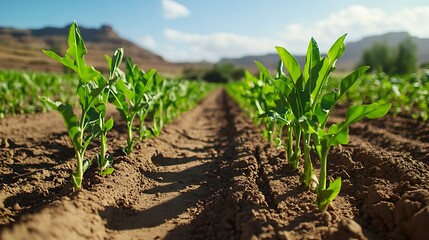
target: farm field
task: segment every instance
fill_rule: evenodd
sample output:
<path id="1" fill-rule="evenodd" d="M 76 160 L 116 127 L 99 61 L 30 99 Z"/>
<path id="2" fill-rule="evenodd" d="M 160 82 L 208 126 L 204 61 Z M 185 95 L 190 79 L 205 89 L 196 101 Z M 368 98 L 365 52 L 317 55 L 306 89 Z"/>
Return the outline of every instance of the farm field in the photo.
<path id="1" fill-rule="evenodd" d="M 76 74 L 67 76 L 9 71 L 1 72 L 0 131 L 0 239 L 425 239 L 429 228 L 429 169 L 428 86 L 429 72 L 425 70 L 402 77 L 367 74 L 368 66 L 361 66 L 340 80 L 329 77 L 336 68 L 335 64 L 345 51 L 345 34 L 336 40 L 325 56 L 321 55 L 316 41 L 312 38 L 309 42 L 305 65 L 301 67 L 295 57 L 282 47 L 275 47 L 281 60 L 274 76 L 258 61 L 259 77 L 245 70 L 242 80 L 217 85 L 195 80 L 167 79 L 158 74 L 156 69 L 142 70 L 129 58 L 124 58 L 124 48 L 118 48 L 111 57 L 106 56 L 108 74 L 99 71 L 84 61 L 87 50 L 77 24 L 72 23 L 68 37 L 69 47 L 63 55 L 50 51 L 43 52 Z"/>
<path id="2" fill-rule="evenodd" d="M 314 203 L 316 195 L 300 184 L 298 171 L 287 165 L 286 154 L 263 139 L 259 130 L 224 90 L 216 89 L 194 108 L 166 126 L 159 137 L 147 139 L 136 145 L 133 154 L 124 156 L 120 148 L 126 140 L 126 125 L 119 121 L 108 134 L 115 159 L 115 172 L 103 178 L 93 169 L 89 169 L 83 182 L 84 189 L 73 193 L 70 178 L 74 154 L 60 115 L 54 112 L 8 117 L 0 120 L 1 150 L 1 196 L 3 204 L 0 209 L 1 239 L 70 239 L 303 239 L 343 239 L 347 238 L 366 239 L 421 239 L 427 232 L 429 220 L 429 175 L 428 160 L 429 130 L 427 124 L 404 116 L 394 117 L 389 114 L 382 118 L 360 122 L 350 126 L 350 143 L 330 150 L 328 179 L 341 176 L 343 183 L 341 191 L 326 212 L 320 213 Z M 117 121 L 119 115 L 112 107 L 107 112 Z M 344 110 L 334 112 L 334 118 L 344 118 Z"/>

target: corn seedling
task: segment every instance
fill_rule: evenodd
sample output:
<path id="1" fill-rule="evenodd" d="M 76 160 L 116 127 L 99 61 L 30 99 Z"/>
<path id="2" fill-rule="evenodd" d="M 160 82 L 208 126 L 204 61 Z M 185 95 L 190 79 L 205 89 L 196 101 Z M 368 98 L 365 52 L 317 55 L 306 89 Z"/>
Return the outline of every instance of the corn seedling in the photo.
<path id="1" fill-rule="evenodd" d="M 114 88 L 109 101 L 114 104 L 119 112 L 122 119 L 126 122 L 127 130 L 127 142 L 124 151 L 127 155 L 132 153 L 136 140 L 133 135 L 133 123 L 136 116 L 143 111 L 142 109 L 147 108 L 150 100 L 150 92 L 156 70 L 157 69 L 152 69 L 146 73 L 138 68 L 139 67 L 128 58 L 126 65 L 126 77 L 118 80 Z"/>
<path id="2" fill-rule="evenodd" d="M 74 189 L 81 189 L 82 185 L 83 175 L 90 165 L 91 161 L 85 158 L 85 153 L 90 143 L 95 137 L 99 137 L 102 144 L 102 150 L 98 158 L 98 162 L 101 169 L 102 175 L 111 173 L 113 169 L 109 168 L 112 158 L 104 158 L 107 151 L 106 138 L 106 132 L 112 128 L 113 124 L 113 118 L 105 122 L 106 101 L 109 87 L 118 79 L 115 78 L 106 80 L 101 73 L 85 62 L 84 57 L 87 51 L 80 33 L 77 24 L 73 23 L 70 28 L 68 39 L 69 48 L 67 49 L 66 54 L 62 57 L 51 51 L 43 51 L 46 55 L 56 60 L 74 71 L 79 76 L 79 84 L 77 88 L 77 92 L 81 109 L 80 117 L 74 113 L 71 105 L 52 101 L 48 98 L 42 96 L 41 100 L 46 104 L 60 113 L 65 121 L 66 128 L 73 145 L 75 152 L 77 161 L 76 168 L 73 174 Z M 115 54 L 113 58 L 120 61 L 114 65 L 119 65 L 122 55 L 122 51 L 118 50 Z"/>
<path id="3" fill-rule="evenodd" d="M 316 190 L 317 196 L 316 204 L 321 211 L 325 210 L 340 191 L 342 179 L 338 178 L 327 187 L 327 157 L 331 147 L 348 143 L 348 126 L 366 117 L 371 118 L 377 118 L 385 115 L 390 109 L 390 104 L 379 102 L 367 105 L 359 105 L 348 108 L 346 119 L 342 122 L 326 127 L 329 116 L 340 98 L 356 83 L 369 67 L 362 67 L 354 71 L 339 82 L 339 85 L 327 91 L 326 87 L 333 84 L 328 84 L 331 74 L 335 69 L 335 63 L 342 55 L 345 50 L 344 40 L 347 35 L 343 35 L 333 44 L 325 57 L 321 57 L 316 41 L 311 38 L 308 48 L 304 68 L 302 69 L 295 57 L 282 47 L 275 47 L 281 60 L 277 71 L 277 75 L 273 78 L 265 67 L 256 61 L 261 73 L 259 79 L 248 75 L 240 87 L 236 84 L 229 87 L 229 91 L 241 104 L 248 106 L 262 118 L 269 119 L 271 123 L 277 123 L 277 137 L 281 137 L 284 127 L 287 132 L 285 141 L 288 161 L 294 168 L 298 168 L 301 155 L 301 150 L 303 145 L 304 171 L 301 177 L 302 184 Z M 311 150 L 316 152 L 321 164 L 320 174 L 318 180 L 314 171 L 311 156 Z M 266 84 L 274 88 L 274 93 L 270 91 L 261 91 L 260 89 L 267 89 Z M 240 92 L 245 92 L 252 92 L 245 97 Z M 283 71 L 283 66 L 287 71 L 287 75 Z M 247 96 L 251 100 L 245 100 Z M 266 102 L 271 104 L 260 104 Z M 269 124 L 269 129 L 273 129 Z"/>

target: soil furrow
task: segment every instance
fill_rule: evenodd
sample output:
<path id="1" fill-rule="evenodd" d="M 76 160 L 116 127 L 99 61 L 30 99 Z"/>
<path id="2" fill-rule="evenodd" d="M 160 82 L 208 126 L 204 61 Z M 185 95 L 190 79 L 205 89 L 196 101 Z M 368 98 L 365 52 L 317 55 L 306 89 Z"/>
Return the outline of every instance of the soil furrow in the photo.
<path id="1" fill-rule="evenodd" d="M 425 129 L 424 125 L 419 124 L 411 119 L 406 119 L 406 123 L 413 124 L 410 126 L 405 126 L 395 131 L 395 126 L 402 126 L 401 124 L 397 125 L 390 115 L 382 119 L 368 120 L 350 125 L 350 134 L 371 142 L 373 144 L 389 151 L 401 152 L 407 154 L 416 160 L 426 162 L 424 163 L 429 164 L 429 142 L 424 142 L 424 138 L 428 137 L 429 130 Z M 332 116 L 329 122 L 330 123 L 340 122 L 344 120 L 342 117 Z M 420 133 L 420 135 L 414 135 L 414 133 Z M 384 128 L 384 124 L 389 127 Z M 402 123 L 400 119 L 398 123 Z"/>
<path id="2" fill-rule="evenodd" d="M 346 194 L 354 199 L 354 205 L 359 209 L 360 223 L 369 238 L 390 238 L 394 239 L 409 238 L 413 238 L 414 234 L 414 230 L 421 232 L 427 225 L 418 224 L 411 228 L 410 223 L 416 224 L 417 219 L 421 217 L 415 213 L 428 207 L 427 203 L 425 199 L 429 199 L 429 187 L 426 185 L 429 180 L 429 171 L 424 163 L 418 161 L 414 161 L 406 155 L 396 152 L 389 152 L 357 137 L 351 137 L 350 144 L 342 148 L 337 148 L 331 152 L 329 159 L 332 172 L 337 174 L 343 178 L 342 194 Z M 409 215 L 403 215 L 402 211 L 410 211 Z M 403 206 L 404 201 L 411 204 Z"/>
<path id="3" fill-rule="evenodd" d="M 114 174 L 101 178 L 93 167 L 85 174 L 84 191 L 71 192 L 70 173 L 74 163 L 73 154 L 61 117 L 55 113 L 19 116 L 0 121 L 0 178 L 2 182 L 0 193 L 2 204 L 0 208 L 0 239 L 230 239 L 424 239 L 429 233 L 429 171 L 427 163 L 427 144 L 424 126 L 408 119 L 400 119 L 396 124 L 394 118 L 387 117 L 382 120 L 368 120 L 351 126 L 350 144 L 332 149 L 329 156 L 328 178 L 331 182 L 337 177 L 342 177 L 342 191 L 325 213 L 320 213 L 315 205 L 316 194 L 300 184 L 303 160 L 297 170 L 288 165 L 284 150 L 275 148 L 263 138 L 260 131 L 223 90 L 216 90 L 191 111 L 183 114 L 174 122 L 165 126 L 161 136 L 138 143 L 132 156 L 123 156 L 121 149 L 125 142 L 124 125 L 117 114 L 112 114 L 117 122 L 109 137 L 110 152 L 115 156 Z M 422 136 L 406 137 L 414 131 Z M 319 167 L 315 157 L 315 171 Z M 90 151 L 89 156 L 95 155 L 95 151 Z M 336 121 L 342 117 L 332 117 Z"/>
<path id="4" fill-rule="evenodd" d="M 427 143 L 429 142 L 429 127 L 428 123 L 401 116 L 396 116 L 388 115 L 380 119 L 370 119 L 363 121 L 366 123 L 386 130 L 394 134 L 400 135 L 400 136 L 411 139 L 416 140 Z"/>
<path id="5" fill-rule="evenodd" d="M 275 203 L 273 195 L 271 191 L 272 191 L 269 184 L 270 183 L 268 178 L 267 173 L 264 168 L 264 166 L 269 164 L 262 159 L 266 159 L 262 157 L 261 156 L 261 150 L 258 146 L 255 151 L 254 155 L 256 158 L 258 165 L 258 170 L 257 183 L 259 187 L 259 189 L 262 193 L 263 194 L 268 205 L 270 209 L 277 210 L 277 204 Z"/>
<path id="6" fill-rule="evenodd" d="M 385 130 L 374 126 L 362 123 L 357 123 L 350 126 L 350 134 L 358 136 L 374 144 L 387 150 L 408 153 L 412 158 L 429 164 L 429 143 L 423 142 L 405 137 Z"/>
<path id="7" fill-rule="evenodd" d="M 257 149 L 264 146 L 264 141 L 261 137 L 258 129 L 249 124 L 248 120 L 231 100 L 231 98 L 225 96 L 225 108 L 228 118 L 228 125 L 227 129 L 229 138 L 227 147 L 223 156 L 218 174 L 220 176 L 223 187 L 215 194 L 211 196 L 204 206 L 204 209 L 190 225 L 195 229 L 193 234 L 185 239 L 250 239 L 255 238 L 272 239 L 277 238 L 278 223 L 275 220 L 275 210 L 271 209 L 267 202 L 266 196 L 261 191 L 262 186 L 258 185 L 260 179 L 259 164 L 256 156 Z M 177 239 L 174 230 L 167 239 Z"/>
<path id="8" fill-rule="evenodd" d="M 192 221 L 201 210 L 201 200 L 206 196 L 210 196 L 216 186 L 209 183 L 217 177 L 211 173 L 216 169 L 225 144 L 226 132 L 223 131 L 227 124 L 223 107 L 222 100 L 218 95 L 222 94 L 218 91 L 207 99 L 195 109 L 189 113 L 185 114 L 173 125 L 168 126 L 160 137 L 153 140 L 153 146 L 157 147 L 155 153 L 151 158 L 149 164 L 153 165 L 151 169 L 142 171 L 142 174 L 156 181 L 153 187 L 145 189 L 141 192 L 137 201 L 127 204 L 127 209 L 122 206 L 113 208 L 109 207 L 102 212 L 102 217 L 107 220 L 108 239 L 150 239 L 165 238 L 168 233 L 179 226 L 183 226 Z M 190 231 L 188 227 L 181 227 L 175 231 L 176 239 Z"/>

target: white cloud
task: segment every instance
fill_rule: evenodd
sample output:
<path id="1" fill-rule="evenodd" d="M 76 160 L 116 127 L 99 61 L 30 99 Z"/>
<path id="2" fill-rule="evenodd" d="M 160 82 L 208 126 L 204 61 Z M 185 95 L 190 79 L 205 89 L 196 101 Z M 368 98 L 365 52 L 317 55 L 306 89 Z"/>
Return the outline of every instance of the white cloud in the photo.
<path id="1" fill-rule="evenodd" d="M 253 37 L 231 33 L 219 32 L 205 35 L 201 34 L 183 32 L 171 29 L 167 29 L 163 31 L 166 39 L 172 42 L 177 42 L 184 43 L 187 51 L 186 52 L 180 51 L 172 51 L 166 52 L 165 58 L 177 61 L 188 60 L 199 60 L 216 61 L 223 57 L 237 57 L 249 54 L 262 54 L 275 51 L 274 46 L 280 42 L 273 39 L 262 37 Z"/>
<path id="2" fill-rule="evenodd" d="M 189 15 L 190 15 L 190 13 L 189 9 L 185 6 L 175 1 L 171 0 L 162 0 L 162 7 L 164 12 L 163 13 L 164 18 L 169 19 L 173 19 L 181 17 L 185 17 Z"/>
<path id="3" fill-rule="evenodd" d="M 152 36 L 148 35 L 146 36 L 144 36 L 140 38 L 139 43 L 144 47 L 150 49 L 155 49 L 157 46 L 157 44 L 155 40 Z"/>
<path id="4" fill-rule="evenodd" d="M 283 46 L 291 52 L 295 54 L 305 54 L 310 37 L 314 37 L 318 43 L 321 52 L 326 52 L 336 39 L 347 32 L 348 34 L 346 41 L 356 41 L 366 36 L 382 34 L 387 32 L 396 31 L 408 31 L 412 36 L 423 37 L 429 37 L 429 7 L 407 8 L 401 9 L 400 11 L 389 13 L 377 8 L 370 8 L 359 5 L 351 5 L 351 6 L 332 13 L 325 18 L 310 24 L 293 23 L 286 25 L 283 31 L 276 36 L 272 36 L 256 37 L 224 32 L 220 32 L 207 34 L 189 33 L 172 29 L 164 29 L 164 36 L 168 42 L 168 47 L 163 47 L 160 52 L 167 59 L 173 61 L 197 61 L 201 60 L 216 61 L 224 57 L 239 57 L 247 55 L 256 55 L 276 52 L 274 46 L 278 45 Z"/>
<path id="5" fill-rule="evenodd" d="M 299 23 L 287 25 L 283 35 L 286 43 L 294 47 L 293 52 L 304 53 L 306 50 L 306 45 L 311 37 L 314 37 L 319 44 L 321 51 L 327 51 L 330 46 L 337 38 L 348 32 L 347 41 L 356 41 L 366 36 L 382 34 L 387 32 L 398 31 L 406 31 L 414 36 L 421 37 L 429 37 L 429 28 L 425 27 L 429 24 L 429 7 L 405 8 L 393 13 L 387 13 L 380 9 L 376 8 L 369 8 L 359 5 L 352 5 L 346 8 L 330 14 L 327 18 L 317 21 L 310 25 L 298 24 Z"/>

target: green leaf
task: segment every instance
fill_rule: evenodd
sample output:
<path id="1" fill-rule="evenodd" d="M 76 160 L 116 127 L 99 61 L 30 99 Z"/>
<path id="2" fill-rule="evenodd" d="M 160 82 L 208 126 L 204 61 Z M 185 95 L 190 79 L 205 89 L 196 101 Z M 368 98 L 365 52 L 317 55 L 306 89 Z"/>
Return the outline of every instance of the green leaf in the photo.
<path id="1" fill-rule="evenodd" d="M 83 163 L 83 172 L 87 172 L 86 171 L 92 163 L 92 162 L 88 160 L 84 160 Z"/>
<path id="2" fill-rule="evenodd" d="M 93 138 L 98 135 L 98 132 L 89 136 L 84 140 L 83 149 L 86 150 Z"/>
<path id="3" fill-rule="evenodd" d="M 104 170 L 101 170 L 100 173 L 100 175 L 104 177 L 104 176 L 112 174 L 114 172 L 114 168 L 113 167 L 109 167 Z"/>
<path id="4" fill-rule="evenodd" d="M 78 139 L 81 131 L 79 128 L 79 124 L 78 117 L 73 111 L 73 110 L 72 106 L 68 104 L 64 104 L 60 102 L 54 102 L 48 98 L 44 97 L 40 97 L 39 99 L 45 104 L 46 104 L 61 114 L 65 123 L 66 127 L 66 129 L 73 144 L 75 148 L 75 149 L 79 149 L 80 145 Z"/>
<path id="5" fill-rule="evenodd" d="M 277 122 L 277 121 L 283 124 L 284 124 L 288 125 L 290 122 L 291 121 L 283 117 L 278 113 L 274 111 L 269 111 L 258 115 L 259 118 L 268 118 L 273 122 Z"/>
<path id="6" fill-rule="evenodd" d="M 66 51 L 66 55 L 67 54 L 74 58 L 75 63 L 77 70 L 76 72 L 81 79 L 83 83 L 89 82 L 91 79 L 100 73 L 93 68 L 92 66 L 88 66 L 84 60 L 84 56 L 87 52 L 83 39 L 81 36 L 77 23 L 73 22 L 70 28 L 68 39 L 68 43 L 69 47 Z"/>
<path id="7" fill-rule="evenodd" d="M 143 92 L 147 92 L 151 90 L 155 81 L 154 77 L 157 72 L 157 70 L 155 69 L 151 69 L 146 73 L 144 75 L 145 80 L 146 78 L 146 84 L 144 90 L 143 88 Z"/>
<path id="8" fill-rule="evenodd" d="M 102 133 L 101 129 L 102 131 L 100 124 L 91 124 L 92 128 L 91 129 L 91 134 L 95 136 L 100 136 L 98 135 Z"/>
<path id="9" fill-rule="evenodd" d="M 109 67 L 111 68 L 109 68 L 111 71 L 112 59 L 110 56 L 106 55 L 105 56 L 106 62 L 107 62 Z"/>
<path id="10" fill-rule="evenodd" d="M 345 49 L 344 40 L 346 36 L 346 34 L 337 39 L 336 41 L 332 46 L 328 52 L 328 56 L 323 58 L 319 64 L 321 65 L 317 67 L 321 70 L 318 71 L 318 76 L 314 89 L 311 93 L 311 99 L 316 102 L 318 98 L 322 90 L 322 89 L 325 85 L 329 75 L 334 69 L 335 71 L 335 64 L 336 60 L 340 58 L 343 53 Z M 317 105 L 313 105 L 314 109 Z"/>
<path id="11" fill-rule="evenodd" d="M 373 119 L 374 118 L 378 118 L 384 116 L 389 110 L 391 106 L 391 104 L 385 103 L 383 104 L 381 103 L 376 102 L 368 105 L 360 105 L 351 107 L 347 112 L 346 120 L 345 120 L 344 124 L 347 125 L 357 122 L 366 117 Z"/>
<path id="12" fill-rule="evenodd" d="M 331 66 L 334 66 L 336 60 L 340 58 L 344 52 L 345 50 L 344 40 L 347 35 L 346 33 L 336 40 L 336 41 L 331 47 L 327 53 L 329 60 Z"/>
<path id="13" fill-rule="evenodd" d="M 62 57 L 51 51 L 42 50 L 44 54 L 53 59 L 59 62 L 65 66 L 77 72 L 77 68 L 74 63 L 73 59 L 71 59 L 69 55 L 64 55 L 66 56 Z"/>
<path id="14" fill-rule="evenodd" d="M 328 119 L 328 117 L 331 111 L 339 98 L 339 93 L 338 89 L 334 89 L 334 90 L 328 93 L 323 96 L 321 102 L 318 104 L 316 106 L 314 114 L 315 114 L 322 128 L 324 127 Z"/>
<path id="15" fill-rule="evenodd" d="M 324 56 L 315 67 L 315 69 L 317 65 L 317 70 L 318 72 L 316 81 L 311 83 L 315 86 L 309 85 L 309 87 L 308 87 L 311 92 L 311 99 L 315 102 L 316 102 L 320 94 L 321 93 L 327 79 L 327 77 L 331 69 L 331 65 L 329 63 L 328 59 Z"/>
<path id="16" fill-rule="evenodd" d="M 325 211 L 328 207 L 329 205 L 335 198 L 339 193 L 341 189 L 341 179 L 339 176 L 336 180 L 331 183 L 327 189 L 323 190 L 317 190 L 317 195 L 316 204 L 318 207 L 320 211 Z"/>
<path id="17" fill-rule="evenodd" d="M 84 55 L 88 52 L 85 46 L 76 22 L 74 22 L 70 27 L 68 38 L 68 49 L 66 50 L 66 54 L 62 57 L 51 51 L 43 51 L 46 55 L 61 63 L 65 66 L 71 69 L 77 73 L 80 79 L 81 83 L 85 84 L 95 77 L 102 74 L 90 66 L 87 65 L 84 59 Z"/>
<path id="18" fill-rule="evenodd" d="M 82 182 L 82 178 L 77 176 L 76 177 L 74 173 L 72 177 L 73 181 L 75 190 L 79 190 L 80 189 L 82 185 L 81 186 Z"/>
<path id="19" fill-rule="evenodd" d="M 109 120 L 105 122 L 104 129 L 105 132 L 107 132 L 111 130 L 113 128 L 114 122 L 113 118 L 110 118 Z"/>
<path id="20" fill-rule="evenodd" d="M 118 91 L 122 93 L 128 100 L 134 100 L 135 94 L 135 92 L 130 90 L 127 86 L 125 82 L 121 79 L 119 79 L 116 83 L 116 87 Z"/>
<path id="21" fill-rule="evenodd" d="M 382 117 L 388 113 L 391 107 L 391 104 L 389 103 L 378 103 L 377 102 L 378 108 L 373 111 L 371 111 L 368 113 L 366 115 L 367 118 L 372 119 L 378 118 Z"/>
<path id="22" fill-rule="evenodd" d="M 331 139 L 330 145 L 333 146 L 335 146 L 341 144 L 347 144 L 349 139 L 348 140 L 349 130 L 348 126 L 344 127 L 339 127 L 338 125 L 334 124 L 330 126 L 330 127 L 328 130 L 328 134 L 332 134 L 333 136 Z"/>
<path id="23" fill-rule="evenodd" d="M 342 80 L 341 79 L 340 90 L 340 94 L 339 98 L 341 98 L 357 81 L 369 68 L 368 66 L 362 66 L 347 76 Z"/>
<path id="24" fill-rule="evenodd" d="M 125 98 L 125 96 L 121 93 L 115 92 L 109 95 L 109 102 L 113 104 L 119 112 L 123 120 L 127 121 L 129 113 L 129 110 L 128 103 Z"/>
<path id="25" fill-rule="evenodd" d="M 324 138 L 330 138 L 330 144 L 328 148 L 332 145 L 344 144 L 348 143 L 348 129 L 349 125 L 359 121 L 365 117 L 372 118 L 378 118 L 384 116 L 390 109 L 391 105 L 386 103 L 382 104 L 377 102 L 372 104 L 366 105 L 360 105 L 351 107 L 347 112 L 346 119 L 342 122 L 338 124 L 334 124 L 329 127 L 327 134 Z"/>
<path id="26" fill-rule="evenodd" d="M 338 89 L 334 89 L 334 90 L 328 93 L 323 96 L 321 101 L 320 106 L 323 111 L 328 113 L 329 112 L 332 110 L 338 100 L 340 96 Z"/>
<path id="27" fill-rule="evenodd" d="M 265 80 L 269 80 L 271 79 L 271 75 L 268 69 L 263 66 L 260 62 L 256 61 L 255 62 L 255 63 L 259 69 L 261 73 L 264 80 L 267 81 Z"/>
<path id="28" fill-rule="evenodd" d="M 110 75 L 109 79 L 113 79 L 117 74 L 118 69 L 120 64 L 121 64 L 123 57 L 123 52 L 124 52 L 123 48 L 118 48 L 114 53 L 112 58 L 111 59 L 109 64 L 110 70 Z"/>
<path id="29" fill-rule="evenodd" d="M 287 97 L 290 93 L 292 90 L 294 86 L 292 80 L 284 76 L 276 80 L 274 80 L 273 84 L 278 91 L 285 97 Z"/>
<path id="30" fill-rule="evenodd" d="M 88 106 L 87 104 L 86 108 L 90 108 L 97 104 L 97 103 L 103 99 L 100 97 L 104 91 L 106 87 L 107 86 L 102 86 L 91 90 L 90 94 L 88 95 L 87 96 Z"/>
<path id="31" fill-rule="evenodd" d="M 276 49 L 288 72 L 295 84 L 302 75 L 302 71 L 300 66 L 298 62 L 294 56 L 288 52 L 285 48 L 276 45 Z"/>
<path id="32" fill-rule="evenodd" d="M 309 43 L 306 55 L 306 62 L 304 68 L 304 79 L 308 79 L 310 75 L 311 70 L 320 60 L 320 54 L 319 50 L 318 45 L 314 38 L 311 38 Z"/>
<path id="33" fill-rule="evenodd" d="M 283 61 L 281 60 L 279 60 L 277 66 L 277 72 L 276 79 L 277 79 L 284 75 L 283 70 Z"/>

